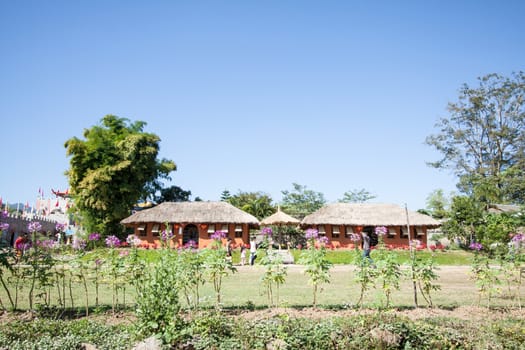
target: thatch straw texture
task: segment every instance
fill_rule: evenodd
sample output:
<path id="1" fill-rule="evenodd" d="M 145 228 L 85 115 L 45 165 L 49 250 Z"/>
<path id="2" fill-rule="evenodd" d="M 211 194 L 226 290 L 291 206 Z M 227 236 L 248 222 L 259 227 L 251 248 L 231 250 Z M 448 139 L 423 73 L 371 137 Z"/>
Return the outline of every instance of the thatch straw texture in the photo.
<path id="1" fill-rule="evenodd" d="M 325 206 L 304 218 L 301 223 L 302 226 L 311 225 L 320 225 L 324 224 L 341 225 L 378 226 L 403 226 L 407 225 L 407 218 L 405 208 L 392 204 L 353 203 L 333 203 Z M 408 211 L 409 222 L 411 226 L 418 226 L 437 227 L 441 225 L 438 221 L 429 216 L 416 212 Z"/>
<path id="2" fill-rule="evenodd" d="M 259 225 L 257 218 L 225 202 L 164 202 L 157 206 L 137 212 L 126 218 L 121 221 L 122 224 L 143 223 L 148 223 L 152 222 L 159 223 L 225 223 Z"/>
<path id="3" fill-rule="evenodd" d="M 297 219 L 283 212 L 279 208 L 277 212 L 262 220 L 261 221 L 261 225 L 296 225 L 300 223 L 300 220 Z"/>

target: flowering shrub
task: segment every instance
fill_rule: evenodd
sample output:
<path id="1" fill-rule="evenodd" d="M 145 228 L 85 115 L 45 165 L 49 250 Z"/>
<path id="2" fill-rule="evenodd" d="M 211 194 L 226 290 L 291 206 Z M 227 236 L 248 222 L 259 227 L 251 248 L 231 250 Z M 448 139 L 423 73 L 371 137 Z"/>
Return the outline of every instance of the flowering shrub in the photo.
<path id="1" fill-rule="evenodd" d="M 221 240 L 226 238 L 227 236 L 225 232 L 223 231 L 215 231 L 211 236 L 210 238 L 216 241 L 221 241 Z"/>
<path id="2" fill-rule="evenodd" d="M 163 230 L 160 235 L 161 241 L 167 244 L 174 236 L 174 234 L 170 231 L 172 230 Z"/>
<path id="3" fill-rule="evenodd" d="M 475 282 L 478 289 L 478 306 L 481 302 L 481 298 L 486 295 L 487 299 L 487 306 L 490 307 L 491 299 L 494 293 L 499 293 L 499 287 L 500 281 L 497 275 L 497 271 L 490 266 L 489 257 L 481 253 L 483 247 L 481 243 L 472 242 L 469 247 L 470 249 L 475 251 L 475 255 L 471 267 L 471 274 L 472 278 Z"/>
<path id="4" fill-rule="evenodd" d="M 477 251 L 481 251 L 483 249 L 483 245 L 481 243 L 473 242 L 469 245 L 469 249 Z"/>
<path id="5" fill-rule="evenodd" d="M 94 232 L 92 233 L 88 236 L 88 240 L 91 241 L 99 241 L 101 237 L 102 236 L 98 233 Z"/>
<path id="6" fill-rule="evenodd" d="M 9 224 L 7 223 L 0 223 L 0 231 L 8 230 L 9 228 Z"/>
<path id="7" fill-rule="evenodd" d="M 75 250 L 84 250 L 87 244 L 85 240 L 77 236 L 74 236 L 73 239 L 72 244 L 72 248 Z"/>
<path id="8" fill-rule="evenodd" d="M 183 249 L 196 249 L 198 248 L 198 244 L 193 240 L 191 240 L 187 242 L 183 247 Z"/>
<path id="9" fill-rule="evenodd" d="M 112 236 L 108 236 L 105 240 L 106 246 L 110 248 L 114 248 L 119 247 L 121 243 L 118 237 L 111 235 Z"/>
<path id="10" fill-rule="evenodd" d="M 361 240 L 361 235 L 357 233 L 353 233 L 349 235 L 351 236 L 349 237 L 351 241 L 355 244 Z"/>
<path id="11" fill-rule="evenodd" d="M 271 237 L 273 235 L 273 231 L 271 227 L 265 227 L 261 229 L 261 234 L 264 236 Z"/>
<path id="12" fill-rule="evenodd" d="M 375 233 L 379 236 L 384 236 L 388 233 L 388 229 L 384 226 L 379 226 L 375 228 Z"/>
<path id="13" fill-rule="evenodd" d="M 305 237 L 307 241 L 310 240 L 314 240 L 318 238 L 318 231 L 319 230 L 310 228 L 311 229 L 307 229 L 305 233 Z"/>
<path id="14" fill-rule="evenodd" d="M 29 223 L 27 227 L 29 232 L 34 233 L 40 232 L 42 229 L 42 225 L 39 223 L 41 222 L 33 221 Z"/>
<path id="15" fill-rule="evenodd" d="M 140 247 L 142 243 L 142 240 L 141 240 L 133 234 L 131 234 L 127 236 L 126 241 L 129 246 L 134 247 Z"/>
<path id="16" fill-rule="evenodd" d="M 66 226 L 66 224 L 62 223 L 56 223 L 55 227 L 56 231 L 61 232 L 63 232 Z"/>
<path id="17" fill-rule="evenodd" d="M 313 307 L 315 308 L 317 304 L 317 296 L 320 285 L 330 282 L 330 276 L 329 271 L 332 265 L 332 264 L 326 257 L 326 250 L 327 238 L 323 236 L 320 239 L 317 229 L 307 229 L 305 235 L 308 241 L 308 249 L 302 252 L 299 263 L 306 266 L 305 273 L 310 276 L 309 282 L 313 287 Z M 321 249 L 316 249 L 316 241 L 317 239 Z"/>

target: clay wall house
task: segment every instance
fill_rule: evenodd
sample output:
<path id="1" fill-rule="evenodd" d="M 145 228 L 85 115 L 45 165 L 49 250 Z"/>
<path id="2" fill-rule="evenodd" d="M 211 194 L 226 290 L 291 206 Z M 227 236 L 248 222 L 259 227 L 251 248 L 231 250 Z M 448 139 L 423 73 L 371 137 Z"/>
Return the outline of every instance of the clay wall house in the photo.
<path id="1" fill-rule="evenodd" d="M 217 231 L 224 231 L 235 246 L 249 243 L 250 230 L 259 228 L 259 221 L 253 216 L 225 202 L 164 202 L 152 208 L 141 210 L 122 220 L 122 224 L 133 229 L 135 235 L 145 243 L 160 245 L 160 233 L 166 229 L 174 234 L 174 245 L 181 246 L 187 244 L 190 240 L 195 242 L 199 248 L 207 247 L 211 242 L 211 235 Z"/>
<path id="2" fill-rule="evenodd" d="M 407 226 L 407 211 L 402 207 L 392 204 L 354 203 L 334 203 L 323 207 L 303 219 L 300 226 L 304 229 L 313 228 L 317 229 L 320 235 L 326 235 L 334 247 L 353 248 L 353 242 L 350 237 L 353 233 L 357 233 L 361 230 L 373 230 L 379 226 L 384 226 L 389 230 L 384 239 L 385 245 L 393 247 L 406 247 L 409 243 L 409 234 Z M 411 239 L 419 240 L 426 245 L 427 241 L 427 230 L 440 226 L 440 222 L 429 216 L 416 212 L 408 211 L 408 219 Z"/>

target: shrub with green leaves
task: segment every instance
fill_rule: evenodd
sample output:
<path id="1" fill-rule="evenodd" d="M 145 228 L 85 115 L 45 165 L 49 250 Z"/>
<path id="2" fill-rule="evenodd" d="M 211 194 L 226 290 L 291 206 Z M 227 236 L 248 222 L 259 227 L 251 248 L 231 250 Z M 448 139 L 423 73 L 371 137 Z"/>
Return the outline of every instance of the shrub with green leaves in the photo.
<path id="1" fill-rule="evenodd" d="M 317 296 L 323 283 L 330 283 L 330 275 L 329 271 L 333 264 L 326 259 L 326 246 L 328 243 L 328 238 L 324 236 L 319 237 L 317 229 L 308 229 L 306 232 L 305 237 L 308 243 L 308 248 L 302 252 L 299 263 L 305 265 L 305 273 L 310 276 L 308 283 L 313 286 L 313 307 L 317 307 Z"/>
<path id="2" fill-rule="evenodd" d="M 179 337 L 179 331 L 183 326 L 183 322 L 179 316 L 180 306 L 177 284 L 177 254 L 165 246 L 161 252 L 159 261 L 149 266 L 148 271 L 135 282 L 135 286 L 137 293 L 136 302 L 137 330 L 139 334 L 146 336 L 154 334 L 159 335 L 163 341 L 168 344 L 172 342 Z"/>

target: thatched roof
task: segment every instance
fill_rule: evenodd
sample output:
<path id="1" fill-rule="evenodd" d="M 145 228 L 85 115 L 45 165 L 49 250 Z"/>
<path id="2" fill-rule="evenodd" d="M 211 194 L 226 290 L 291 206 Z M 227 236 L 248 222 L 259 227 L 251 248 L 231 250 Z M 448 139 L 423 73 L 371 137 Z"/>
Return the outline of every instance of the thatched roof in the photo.
<path id="1" fill-rule="evenodd" d="M 300 223 L 300 220 L 297 219 L 283 212 L 282 212 L 279 207 L 277 212 L 261 220 L 261 225 L 296 225 Z"/>
<path id="2" fill-rule="evenodd" d="M 149 209 L 145 209 L 135 213 L 121 221 L 122 224 L 143 223 L 153 222 L 158 223 L 226 223 L 259 225 L 257 218 L 241 210 L 226 202 L 164 202 L 159 205 Z"/>
<path id="3" fill-rule="evenodd" d="M 302 220 L 301 225 L 320 225 L 324 224 L 341 225 L 380 226 L 403 226 L 407 225 L 407 220 L 405 208 L 392 204 L 353 203 L 333 203 L 325 206 L 313 213 L 307 216 Z M 441 225 L 438 221 L 429 216 L 415 212 L 409 211 L 408 213 L 410 226 L 417 226 L 437 227 Z"/>

